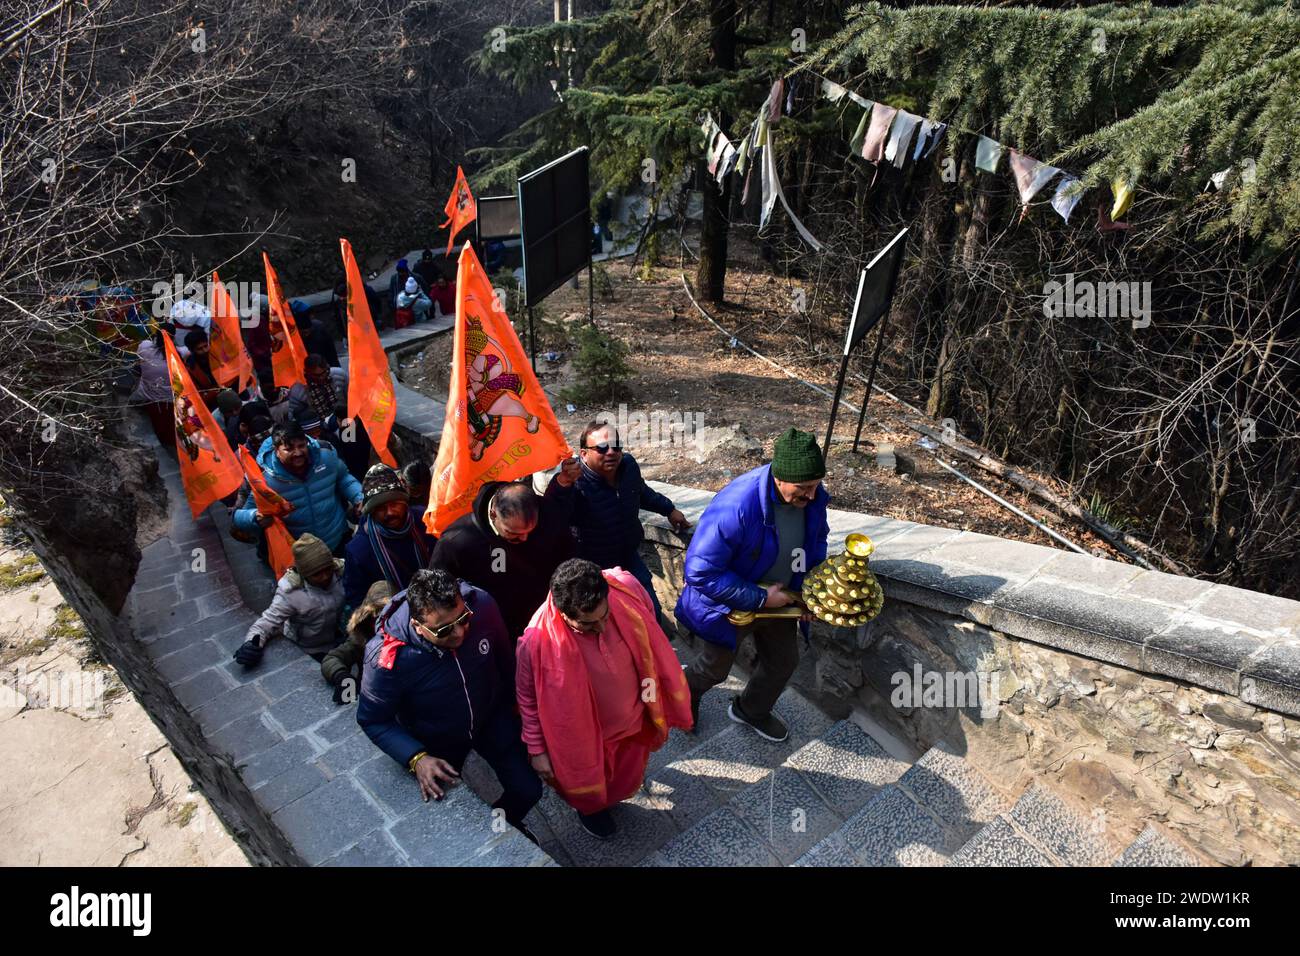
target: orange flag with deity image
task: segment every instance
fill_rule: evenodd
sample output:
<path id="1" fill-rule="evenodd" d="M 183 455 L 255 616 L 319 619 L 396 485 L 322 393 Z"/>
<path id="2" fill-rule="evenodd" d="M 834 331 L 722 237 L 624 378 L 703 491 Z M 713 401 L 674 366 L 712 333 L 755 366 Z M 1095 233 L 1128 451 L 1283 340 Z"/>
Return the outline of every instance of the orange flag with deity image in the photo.
<path id="1" fill-rule="evenodd" d="M 471 245 L 462 248 L 458 266 L 456 316 L 448 403 L 435 466 L 429 504 L 424 518 L 427 529 L 440 535 L 454 520 L 469 512 L 480 488 L 488 481 L 508 481 L 548 469 L 572 455 L 555 415 L 532 370 L 528 358 Z"/>
<path id="2" fill-rule="evenodd" d="M 259 514 L 272 517 L 272 522 L 264 531 L 266 536 L 270 563 L 278 580 L 294 562 L 292 548 L 294 540 L 281 519 L 294 510 L 293 505 L 276 492 L 266 483 L 264 475 L 254 455 L 242 444 L 239 448 L 239 457 L 256 504 L 256 510 Z"/>
<path id="3" fill-rule="evenodd" d="M 214 269 L 210 282 L 209 309 L 211 316 L 210 339 L 210 366 L 214 377 L 220 384 L 232 386 L 236 391 L 242 391 L 252 384 L 254 377 L 253 364 L 242 339 L 240 317 L 226 288 Z"/>
<path id="4" fill-rule="evenodd" d="M 169 335 L 163 337 L 174 404 L 174 421 L 181 478 L 192 515 L 196 518 L 212 504 L 238 490 L 243 480 L 243 472 L 223 433 L 203 401 Z"/>
<path id="5" fill-rule="evenodd" d="M 443 211 L 448 218 L 439 228 L 445 228 L 450 226 L 450 230 L 446 255 L 450 255 L 456 234 L 465 226 L 476 219 L 476 201 L 471 193 L 469 185 L 461 167 L 458 165 L 456 179 L 453 191 Z"/>
<path id="6" fill-rule="evenodd" d="M 275 386 L 288 388 L 296 384 L 306 384 L 304 372 L 306 353 L 295 321 L 287 304 L 276 273 L 264 250 L 262 254 L 266 281 L 269 306 L 269 332 L 272 344 L 272 363 Z"/>
<path id="7" fill-rule="evenodd" d="M 397 462 L 388 446 L 396 415 L 396 398 L 387 357 L 374 325 L 361 275 L 349 242 L 341 237 L 340 242 L 347 283 L 347 324 L 349 367 L 347 415 L 363 424 L 374 449 L 381 461 L 393 468 L 397 468 Z"/>

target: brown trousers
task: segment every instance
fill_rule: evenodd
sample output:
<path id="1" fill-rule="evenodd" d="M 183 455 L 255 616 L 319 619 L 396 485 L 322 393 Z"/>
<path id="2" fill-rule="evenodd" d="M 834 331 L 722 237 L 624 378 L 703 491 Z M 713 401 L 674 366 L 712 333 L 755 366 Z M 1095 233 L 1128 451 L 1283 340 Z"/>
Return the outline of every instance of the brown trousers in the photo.
<path id="1" fill-rule="evenodd" d="M 746 638 L 754 640 L 757 659 L 755 667 L 747 684 L 739 696 L 741 709 L 751 718 L 762 718 L 768 715 L 796 669 L 799 660 L 796 621 L 791 619 L 758 619 L 750 626 L 737 629 L 737 650 Z M 706 691 L 727 679 L 737 651 L 700 639 L 701 650 L 696 660 L 684 669 L 694 707 Z"/>

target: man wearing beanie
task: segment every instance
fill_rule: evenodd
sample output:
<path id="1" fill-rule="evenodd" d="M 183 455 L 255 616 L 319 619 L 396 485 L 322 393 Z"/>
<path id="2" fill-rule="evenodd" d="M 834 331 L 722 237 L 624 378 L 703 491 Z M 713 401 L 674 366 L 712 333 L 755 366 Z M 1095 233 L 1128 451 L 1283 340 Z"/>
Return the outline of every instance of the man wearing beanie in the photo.
<path id="1" fill-rule="evenodd" d="M 279 631 L 317 660 L 341 641 L 342 633 L 343 589 L 339 579 L 344 563 L 334 558 L 327 544 L 313 534 L 304 533 L 293 544 L 294 563 L 279 580 L 271 604 L 253 624 L 247 633 L 245 643 L 234 653 L 234 659 L 248 669 L 261 663 L 266 644 Z"/>
<path id="2" fill-rule="evenodd" d="M 697 660 L 686 668 L 693 715 L 697 722 L 702 694 L 727 678 L 740 641 L 752 636 L 758 660 L 746 688 L 730 702 L 728 716 L 771 741 L 785 740 L 789 731 L 772 709 L 798 664 L 796 621 L 792 619 L 760 619 L 741 629 L 727 621 L 728 612 L 784 607 L 792 602 L 785 590 L 800 591 L 803 573 L 825 560 L 827 550 L 827 509 L 829 497 L 822 485 L 826 465 L 813 435 L 790 428 L 776 440 L 772 461 L 735 479 L 717 494 L 702 515 L 685 557 L 685 586 L 676 606 L 676 619 L 704 642 Z"/>
<path id="3" fill-rule="evenodd" d="M 405 590 L 415 572 L 426 566 L 433 551 L 433 542 L 428 536 L 422 519 L 423 509 L 410 508 L 408 487 L 397 472 L 383 464 L 376 464 L 366 473 L 363 483 L 362 515 L 357 532 L 347 546 L 343 586 L 348 611 L 361 605 L 370 586 L 377 581 L 387 580 L 395 592 Z"/>

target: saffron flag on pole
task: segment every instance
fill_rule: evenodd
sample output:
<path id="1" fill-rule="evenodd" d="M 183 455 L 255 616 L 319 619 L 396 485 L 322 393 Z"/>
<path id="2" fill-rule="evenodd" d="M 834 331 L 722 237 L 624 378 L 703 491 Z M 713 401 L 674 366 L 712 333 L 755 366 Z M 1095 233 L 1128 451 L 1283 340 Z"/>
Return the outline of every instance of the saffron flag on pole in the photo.
<path id="1" fill-rule="evenodd" d="M 214 378 L 223 385 L 233 385 L 236 391 L 242 391 L 250 386 L 254 378 L 252 362 L 244 344 L 240 330 L 240 318 L 227 290 L 214 269 L 211 279 L 209 299 L 209 309 L 212 321 L 210 332 L 210 365 Z"/>
<path id="2" fill-rule="evenodd" d="M 305 384 L 304 369 L 306 354 L 298 329 L 289 309 L 276 273 L 264 250 L 262 254 L 266 281 L 269 306 L 269 332 L 272 344 L 272 363 L 275 386 L 288 388 L 296 384 Z"/>
<path id="3" fill-rule="evenodd" d="M 163 338 L 174 405 L 174 422 L 181 479 L 192 515 L 196 518 L 214 502 L 237 491 L 243 480 L 242 470 L 224 435 L 203 401 L 175 347 L 170 335 Z"/>
<path id="4" fill-rule="evenodd" d="M 397 461 L 387 446 L 395 420 L 396 398 L 387 357 L 374 326 L 363 281 L 349 242 L 341 237 L 340 242 L 347 283 L 347 330 L 349 361 L 347 416 L 362 423 L 373 446 L 381 461 L 393 468 L 397 468 Z"/>
<path id="5" fill-rule="evenodd" d="M 292 551 L 293 539 L 281 519 L 293 510 L 293 505 L 272 489 L 266 482 L 263 473 L 254 456 L 243 444 L 239 448 L 239 458 L 256 504 L 256 510 L 259 514 L 271 517 L 273 522 L 264 530 L 266 537 L 270 563 L 278 580 L 294 562 Z"/>
<path id="6" fill-rule="evenodd" d="M 469 185 L 461 167 L 458 165 L 455 185 L 444 209 L 445 215 L 449 218 L 438 228 L 447 228 L 450 224 L 450 230 L 446 255 L 450 254 L 456 234 L 465 226 L 476 219 L 476 201 L 471 193 Z"/>
<path id="7" fill-rule="evenodd" d="M 461 251 L 458 265 L 456 314 L 448 404 L 434 469 L 430 503 L 424 518 L 427 529 L 439 535 L 455 520 L 469 511 L 484 482 L 507 481 L 545 470 L 573 455 L 505 311 L 472 247 L 467 244 Z"/>

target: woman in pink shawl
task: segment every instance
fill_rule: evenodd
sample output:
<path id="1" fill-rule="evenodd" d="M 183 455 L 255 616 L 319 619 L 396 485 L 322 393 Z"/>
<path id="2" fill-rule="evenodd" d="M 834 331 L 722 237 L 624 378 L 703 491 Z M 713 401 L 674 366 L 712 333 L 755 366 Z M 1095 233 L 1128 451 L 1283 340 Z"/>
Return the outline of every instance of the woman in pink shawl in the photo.
<path id="1" fill-rule="evenodd" d="M 523 724 L 522 735 L 535 771 L 574 807 L 585 830 L 601 839 L 610 839 L 616 828 L 609 808 L 634 794 L 641 787 L 650 754 L 664 744 L 672 727 L 689 728 L 692 723 L 689 691 L 676 656 L 658 623 L 648 594 L 630 573 L 619 568 L 603 571 L 591 562 L 575 558 L 562 563 L 552 576 L 550 596 L 534 615 L 517 646 L 517 696 Z"/>

